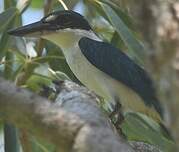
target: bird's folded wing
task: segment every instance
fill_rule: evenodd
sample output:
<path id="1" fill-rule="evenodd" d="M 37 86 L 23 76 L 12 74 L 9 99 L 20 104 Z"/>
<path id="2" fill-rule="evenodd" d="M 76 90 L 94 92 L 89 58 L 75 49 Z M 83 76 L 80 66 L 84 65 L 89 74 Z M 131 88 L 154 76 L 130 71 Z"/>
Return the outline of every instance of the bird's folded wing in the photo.
<path id="1" fill-rule="evenodd" d="M 159 114 L 162 115 L 162 110 L 159 102 L 156 97 L 155 90 L 152 84 L 152 82 L 148 75 L 144 70 L 144 69 L 139 66 L 133 61 L 124 53 L 115 47 L 108 43 L 98 41 L 90 39 L 86 37 L 84 37 L 80 39 L 79 44 L 81 50 L 83 54 L 88 60 L 90 63 L 102 71 L 118 81 L 119 81 L 127 86 L 136 92 L 144 101 L 147 106 L 154 107 Z"/>

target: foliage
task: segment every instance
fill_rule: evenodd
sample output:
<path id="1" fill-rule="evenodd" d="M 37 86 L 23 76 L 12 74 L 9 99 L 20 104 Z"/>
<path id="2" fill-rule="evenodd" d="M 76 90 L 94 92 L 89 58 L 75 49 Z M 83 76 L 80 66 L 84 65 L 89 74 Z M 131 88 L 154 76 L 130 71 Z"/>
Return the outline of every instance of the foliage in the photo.
<path id="1" fill-rule="evenodd" d="M 27 8 L 42 9 L 47 13 L 51 10 L 56 9 L 63 9 L 58 1 L 47 1 L 44 5 L 44 1 L 40 0 L 33 0 L 30 6 L 30 0 L 23 1 L 21 0 L 16 1 L 14 0 L 4 0 L 5 9 L 0 15 L 0 75 L 12 81 L 17 85 L 39 93 L 43 85 L 51 85 L 52 80 L 57 79 L 69 79 L 78 82 L 68 66 L 62 53 L 59 47 L 45 40 L 33 40 L 33 42 L 28 42 L 32 40 L 16 37 L 12 37 L 7 34 L 8 29 L 22 25 L 22 16 Z M 85 10 L 84 15 L 87 16 L 90 23 L 94 23 L 92 25 L 94 29 L 105 41 L 109 41 L 116 46 L 124 49 L 128 55 L 141 65 L 144 66 L 144 59 L 145 49 L 142 42 L 139 38 L 139 34 L 135 30 L 134 22 L 124 9 L 117 6 L 109 0 L 84 0 L 83 2 Z M 162 134 L 159 126 L 151 120 L 135 113 L 131 113 L 126 115 L 126 119 L 122 127 L 123 130 L 126 136 L 130 140 L 144 141 L 157 146 L 164 151 L 169 151 L 174 144 Z M 45 144 L 34 138 L 31 138 L 32 149 L 36 152 L 43 151 L 53 151 L 53 146 L 44 146 Z M 93 11 L 88 11 L 92 9 Z"/>

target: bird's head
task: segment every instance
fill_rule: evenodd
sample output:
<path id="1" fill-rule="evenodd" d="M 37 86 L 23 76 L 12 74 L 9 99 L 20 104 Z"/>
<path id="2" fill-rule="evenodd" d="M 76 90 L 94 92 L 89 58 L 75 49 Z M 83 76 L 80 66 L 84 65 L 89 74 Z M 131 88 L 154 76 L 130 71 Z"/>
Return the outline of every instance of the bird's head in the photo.
<path id="1" fill-rule="evenodd" d="M 33 37 L 37 37 L 49 34 L 52 34 L 59 31 L 63 31 L 66 29 L 74 31 L 77 30 L 84 30 L 88 31 L 92 29 L 91 28 L 89 24 L 85 18 L 81 15 L 73 11 L 69 10 L 67 11 L 56 11 L 49 14 L 40 20 L 40 21 L 14 29 L 10 30 L 8 33 L 15 36 L 22 36 Z"/>
<path id="2" fill-rule="evenodd" d="M 70 39 L 78 39 L 77 37 L 87 36 L 88 38 L 89 33 L 93 33 L 91 28 L 87 20 L 81 15 L 75 12 L 70 10 L 65 10 L 67 11 L 56 11 L 49 14 L 43 18 L 39 21 L 34 23 L 13 29 L 7 32 L 11 35 L 17 36 L 32 37 L 41 37 L 45 39 L 47 39 L 57 44 L 62 43 L 62 45 L 68 45 L 70 41 Z M 63 43 L 67 43 L 68 44 L 63 44 Z"/>

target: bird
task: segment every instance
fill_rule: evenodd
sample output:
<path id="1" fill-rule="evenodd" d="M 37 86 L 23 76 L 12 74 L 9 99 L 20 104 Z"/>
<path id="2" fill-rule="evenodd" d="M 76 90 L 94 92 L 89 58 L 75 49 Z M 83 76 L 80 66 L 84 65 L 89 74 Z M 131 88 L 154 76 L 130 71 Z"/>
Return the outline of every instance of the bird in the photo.
<path id="1" fill-rule="evenodd" d="M 111 44 L 102 40 L 94 31 L 88 21 L 80 14 L 71 10 L 61 10 L 50 13 L 37 22 L 22 26 L 8 31 L 10 35 L 25 37 L 37 37 L 45 39 L 50 41 L 55 44 L 61 48 L 68 64 L 70 68 L 74 74 L 79 80 L 83 84 L 88 88 L 93 91 L 98 95 L 104 98 L 108 102 L 114 105 L 119 102 L 124 111 L 130 111 L 139 112 L 145 114 L 158 122 L 162 121 L 163 115 L 163 110 L 160 102 L 157 97 L 155 88 L 149 75 L 145 70 L 134 61 L 123 51 Z"/>

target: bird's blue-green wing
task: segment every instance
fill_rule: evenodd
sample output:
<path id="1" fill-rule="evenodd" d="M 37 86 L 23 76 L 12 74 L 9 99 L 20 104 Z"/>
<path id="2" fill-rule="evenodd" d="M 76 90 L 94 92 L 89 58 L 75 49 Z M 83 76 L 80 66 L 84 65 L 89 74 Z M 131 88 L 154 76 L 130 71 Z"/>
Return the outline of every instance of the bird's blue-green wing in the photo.
<path id="1" fill-rule="evenodd" d="M 82 37 L 79 42 L 79 46 L 83 54 L 88 60 L 90 63 L 105 73 L 109 75 L 113 78 L 119 81 L 135 91 L 144 101 L 147 106 L 154 107 L 158 113 L 162 116 L 162 109 L 160 104 L 157 98 L 156 97 L 155 90 L 152 84 L 152 82 L 148 75 L 144 70 L 144 69 L 139 66 L 124 53 L 115 47 L 108 43 L 93 40 L 86 37 Z"/>

